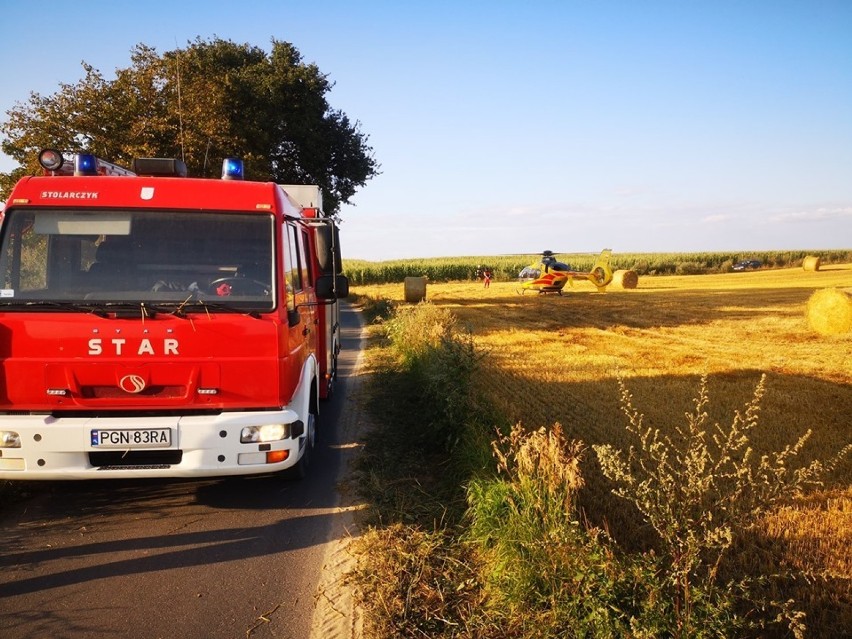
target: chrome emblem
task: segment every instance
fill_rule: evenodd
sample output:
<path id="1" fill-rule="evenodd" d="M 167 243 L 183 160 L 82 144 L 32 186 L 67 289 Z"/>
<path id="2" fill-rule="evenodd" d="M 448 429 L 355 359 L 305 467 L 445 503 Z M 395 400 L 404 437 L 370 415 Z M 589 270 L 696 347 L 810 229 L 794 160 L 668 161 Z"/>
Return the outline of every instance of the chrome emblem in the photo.
<path id="1" fill-rule="evenodd" d="M 128 393 L 138 393 L 142 391 L 146 388 L 146 382 L 141 376 L 134 374 L 130 374 L 123 377 L 119 380 L 119 385 L 121 389 Z"/>

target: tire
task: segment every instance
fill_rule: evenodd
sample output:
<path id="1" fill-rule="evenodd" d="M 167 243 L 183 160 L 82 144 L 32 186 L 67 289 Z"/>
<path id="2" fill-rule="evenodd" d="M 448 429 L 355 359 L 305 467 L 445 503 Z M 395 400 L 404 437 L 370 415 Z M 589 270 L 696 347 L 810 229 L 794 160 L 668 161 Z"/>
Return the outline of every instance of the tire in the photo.
<path id="1" fill-rule="evenodd" d="M 293 466 L 282 471 L 282 476 L 287 480 L 302 480 L 307 476 L 311 461 L 316 436 L 315 415 L 312 411 L 308 417 L 308 423 L 304 437 L 305 441 L 304 448 L 302 455 L 298 462 Z"/>
<path id="2" fill-rule="evenodd" d="M 333 396 L 334 392 L 334 388 L 337 378 L 337 355 L 335 354 L 332 359 L 332 370 L 331 375 L 327 383 L 326 390 L 326 394 L 325 401 L 330 400 Z"/>
<path id="3" fill-rule="evenodd" d="M 311 395 L 308 417 L 306 427 L 304 448 L 302 456 L 295 465 L 282 471 L 282 475 L 285 479 L 292 480 L 302 480 L 307 476 L 312 458 L 313 452 L 317 437 L 318 421 L 319 416 L 317 403 L 316 386 L 314 385 Z"/>

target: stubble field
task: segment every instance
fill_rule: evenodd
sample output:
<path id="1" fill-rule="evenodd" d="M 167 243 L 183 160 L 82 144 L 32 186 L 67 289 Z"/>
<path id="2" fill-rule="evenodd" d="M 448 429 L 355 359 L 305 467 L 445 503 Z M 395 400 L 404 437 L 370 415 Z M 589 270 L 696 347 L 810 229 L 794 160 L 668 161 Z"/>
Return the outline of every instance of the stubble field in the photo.
<path id="1" fill-rule="evenodd" d="M 759 453 L 781 450 L 812 429 L 812 438 L 792 465 L 805 465 L 813 459 L 827 459 L 852 441 L 852 333 L 824 337 L 810 330 L 805 305 L 814 290 L 852 286 L 852 264 L 840 264 L 809 272 L 798 268 L 712 275 L 641 277 L 637 289 L 597 293 L 589 283 L 578 282 L 563 295 L 517 294 L 516 282 L 493 282 L 488 289 L 475 282 L 427 284 L 427 301 L 450 309 L 470 331 L 485 357 L 475 382 L 477 390 L 510 419 L 532 428 L 560 423 L 568 437 L 590 446 L 603 443 L 624 444 L 626 419 L 620 410 L 617 379 L 622 377 L 633 396 L 633 405 L 645 416 L 645 424 L 666 431 L 684 423 L 684 414 L 693 410 L 702 374 L 708 376 L 710 423 L 728 424 L 750 399 L 762 374 L 767 375 L 767 389 L 761 405 L 760 426 L 753 439 Z M 828 476 L 825 486 L 774 512 L 762 526 L 767 542 L 780 551 L 785 562 L 826 578 L 842 611 L 852 603 L 852 477 L 848 460 Z M 644 536 L 634 513 L 616 500 L 589 454 L 583 469 L 586 485 L 581 503 L 590 523 L 605 526 L 627 546 L 642 546 Z M 352 287 L 355 293 L 375 298 L 403 301 L 403 284 Z"/>

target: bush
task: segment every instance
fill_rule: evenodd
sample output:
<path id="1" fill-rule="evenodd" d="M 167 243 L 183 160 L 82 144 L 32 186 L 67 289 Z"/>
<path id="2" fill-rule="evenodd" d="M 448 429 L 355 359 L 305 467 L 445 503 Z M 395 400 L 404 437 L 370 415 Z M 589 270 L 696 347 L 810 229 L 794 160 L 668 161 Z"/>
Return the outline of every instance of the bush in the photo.
<path id="1" fill-rule="evenodd" d="M 699 262 L 691 261 L 684 262 L 681 262 L 677 264 L 674 270 L 675 274 L 680 275 L 692 275 L 701 274 L 707 271 L 705 265 Z"/>
<path id="2" fill-rule="evenodd" d="M 628 420 L 627 430 L 635 442 L 626 452 L 609 445 L 593 446 L 605 476 L 616 484 L 614 493 L 635 505 L 658 536 L 661 554 L 657 561 L 661 588 L 673 605 L 672 631 L 674 637 L 733 636 L 771 620 L 756 617 L 756 611 L 775 608 L 778 620 L 783 620 L 797 637 L 803 636 L 802 614 L 794 609 L 793 602 L 768 602 L 757 599 L 754 581 L 744 577 L 721 584 L 719 576 L 723 558 L 736 539 L 743 539 L 774 506 L 799 494 L 804 487 L 820 484 L 820 478 L 851 450 L 848 446 L 827 464 L 817 461 L 794 470 L 787 466 L 810 438 L 810 431 L 780 452 L 756 456 L 749 439 L 756 428 L 766 381 L 763 375 L 743 413 L 736 412 L 729 429 L 708 425 L 708 380 L 704 377 L 685 427 L 675 427 L 675 437 L 663 436 L 659 430 L 643 426 L 643 416 L 632 406 L 632 396 L 620 379 L 621 407 Z M 735 613 L 747 601 L 749 618 Z"/>

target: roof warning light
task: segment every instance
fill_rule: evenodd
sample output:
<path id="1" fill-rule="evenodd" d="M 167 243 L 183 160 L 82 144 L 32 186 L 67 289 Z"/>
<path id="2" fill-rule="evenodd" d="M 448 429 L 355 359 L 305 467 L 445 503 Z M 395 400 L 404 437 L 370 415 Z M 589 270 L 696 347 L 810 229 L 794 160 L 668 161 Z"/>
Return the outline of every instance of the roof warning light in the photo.
<path id="1" fill-rule="evenodd" d="M 75 164 L 74 173 L 76 176 L 91 175 L 98 175 L 98 160 L 96 156 L 92 154 L 81 154 L 83 153 L 75 155 Z"/>
<path id="2" fill-rule="evenodd" d="M 243 160 L 236 158 L 224 158 L 222 169 L 222 180 L 240 180 L 244 179 L 244 171 Z"/>

